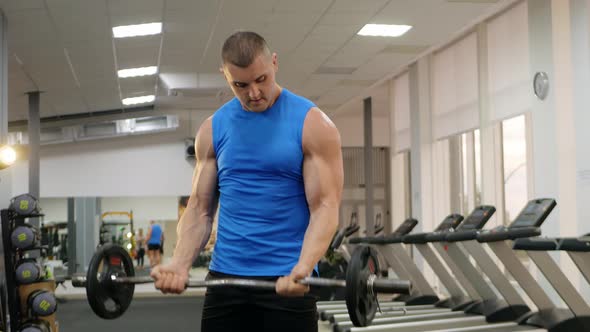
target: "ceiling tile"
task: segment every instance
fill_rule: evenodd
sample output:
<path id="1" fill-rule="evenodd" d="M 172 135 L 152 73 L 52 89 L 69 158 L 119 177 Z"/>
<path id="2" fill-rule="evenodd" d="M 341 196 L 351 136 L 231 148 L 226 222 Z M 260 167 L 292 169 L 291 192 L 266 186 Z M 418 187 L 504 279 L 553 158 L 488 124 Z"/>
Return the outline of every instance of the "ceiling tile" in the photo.
<path id="1" fill-rule="evenodd" d="M 0 7 L 6 12 L 10 14 L 15 11 L 29 10 L 34 9 L 44 9 L 45 7 L 44 0 L 19 0 L 17 1 L 11 0 L 0 1 Z"/>
<path id="2" fill-rule="evenodd" d="M 162 11 L 164 7 L 164 0 L 109 0 L 108 3 L 109 12 L 113 15 L 121 14 L 122 13 L 127 14 L 144 11 Z"/>
<path id="3" fill-rule="evenodd" d="M 54 111 L 58 114 L 68 114 L 88 112 L 93 110 L 88 110 L 80 93 L 80 91 L 73 91 L 70 89 L 68 90 L 52 90 L 45 93 L 41 97 L 47 100 L 46 101 L 52 105 Z"/>
<path id="4" fill-rule="evenodd" d="M 52 22 L 46 10 L 42 9 L 37 10 L 29 10 L 21 12 L 15 12 L 9 16 L 10 29 L 8 29 L 9 37 L 9 45 L 28 46 L 36 45 L 43 46 L 49 44 L 53 44 L 57 42 L 58 36 L 55 30 Z"/>
<path id="5" fill-rule="evenodd" d="M 411 54 L 379 54 L 360 67 L 353 73 L 352 78 L 356 79 L 371 80 L 375 80 L 379 79 L 403 65 L 415 57 Z"/>
<path id="6" fill-rule="evenodd" d="M 330 9 L 334 12 L 343 11 L 366 12 L 375 13 L 385 5 L 390 0 L 366 0 L 362 1 L 354 0 L 339 0 L 334 2 L 334 5 Z"/>
<path id="7" fill-rule="evenodd" d="M 274 11 L 279 12 L 283 11 L 290 12 L 322 12 L 329 8 L 329 7 L 332 2 L 331 0 L 300 0 L 296 1 L 288 0 L 277 0 L 273 7 Z"/>
<path id="8" fill-rule="evenodd" d="M 139 77 L 119 79 L 119 83 L 121 88 L 121 91 L 124 96 L 138 93 L 143 94 L 143 92 L 153 94 L 155 90 L 156 82 L 156 76 L 147 76 L 145 77 Z"/>
<path id="9" fill-rule="evenodd" d="M 72 42 L 100 39 L 104 39 L 111 36 L 111 28 L 108 23 L 108 18 L 106 6 L 104 1 L 96 1 L 82 0 L 78 2 L 74 2 L 68 6 L 56 6 L 52 1 L 48 2 L 50 12 L 60 37 L 65 43 Z"/>
<path id="10" fill-rule="evenodd" d="M 68 51 L 72 64 L 72 66 L 81 85 L 87 84 L 87 82 L 104 79 L 116 79 L 116 71 L 112 49 L 101 47 L 101 43 L 80 43 L 74 46 L 69 46 Z"/>

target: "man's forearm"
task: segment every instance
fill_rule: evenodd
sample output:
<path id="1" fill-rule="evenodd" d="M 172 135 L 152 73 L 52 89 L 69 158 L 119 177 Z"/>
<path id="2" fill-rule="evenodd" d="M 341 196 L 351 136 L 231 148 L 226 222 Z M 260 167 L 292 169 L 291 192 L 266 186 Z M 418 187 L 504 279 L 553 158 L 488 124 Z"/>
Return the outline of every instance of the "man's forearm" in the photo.
<path id="1" fill-rule="evenodd" d="M 310 218 L 310 222 L 305 234 L 303 245 L 298 265 L 305 268 L 307 273 L 311 274 L 318 261 L 324 256 L 333 237 L 338 225 L 338 207 L 322 206 L 311 212 Z"/>
<path id="2" fill-rule="evenodd" d="M 189 269 L 197 256 L 206 244 L 210 236 L 212 227 L 213 217 L 205 214 L 199 214 L 197 210 L 188 208 L 184 212 L 178 225 L 177 230 L 178 241 L 172 259 Z"/>

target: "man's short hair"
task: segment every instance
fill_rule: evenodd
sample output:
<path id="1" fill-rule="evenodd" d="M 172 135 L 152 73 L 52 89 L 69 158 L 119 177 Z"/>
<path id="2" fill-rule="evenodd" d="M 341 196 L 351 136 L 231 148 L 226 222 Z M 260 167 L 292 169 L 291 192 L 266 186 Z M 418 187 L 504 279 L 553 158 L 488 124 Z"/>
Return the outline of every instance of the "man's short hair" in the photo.
<path id="1" fill-rule="evenodd" d="M 264 38 L 255 32 L 247 31 L 239 31 L 227 38 L 222 48 L 222 59 L 224 65 L 230 63 L 241 68 L 245 68 L 252 64 L 257 56 L 263 53 L 270 54 L 269 48 Z"/>

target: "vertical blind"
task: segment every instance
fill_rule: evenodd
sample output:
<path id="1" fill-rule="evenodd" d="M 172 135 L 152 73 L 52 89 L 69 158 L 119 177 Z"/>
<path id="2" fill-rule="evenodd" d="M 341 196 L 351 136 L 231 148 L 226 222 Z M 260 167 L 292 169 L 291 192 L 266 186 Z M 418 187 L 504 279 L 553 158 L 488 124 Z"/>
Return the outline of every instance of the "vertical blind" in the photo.
<path id="1" fill-rule="evenodd" d="M 395 130 L 395 152 L 404 151 L 410 149 L 411 142 L 410 127 L 410 104 L 409 81 L 409 75 L 407 72 L 394 79 L 393 96 L 394 100 L 393 111 Z"/>
<path id="2" fill-rule="evenodd" d="M 529 65 L 528 11 L 526 2 L 522 2 L 489 22 L 487 27 L 488 53 L 488 64 L 490 107 L 491 120 L 497 121 L 516 116 L 526 112 L 530 109 L 532 96 L 531 92 L 532 88 Z"/>
<path id="3" fill-rule="evenodd" d="M 479 124 L 478 74 L 477 45 L 477 38 L 475 33 L 471 33 L 443 50 L 436 53 L 433 58 L 432 81 L 432 96 L 433 134 L 435 139 L 440 139 L 477 128 Z"/>

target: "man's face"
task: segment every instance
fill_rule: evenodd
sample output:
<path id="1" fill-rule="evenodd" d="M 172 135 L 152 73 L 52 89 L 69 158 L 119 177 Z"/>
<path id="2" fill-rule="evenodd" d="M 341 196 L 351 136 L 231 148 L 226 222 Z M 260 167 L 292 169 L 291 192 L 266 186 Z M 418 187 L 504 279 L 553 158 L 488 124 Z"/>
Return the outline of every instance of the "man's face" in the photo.
<path id="1" fill-rule="evenodd" d="M 258 55 L 251 65 L 245 68 L 238 67 L 232 64 L 225 64 L 222 69 L 226 79 L 234 94 L 246 110 L 254 112 L 262 112 L 269 108 L 275 101 L 278 96 L 280 90 L 275 80 L 275 75 L 278 69 L 277 55 L 274 53 L 270 55 L 262 53 Z"/>

